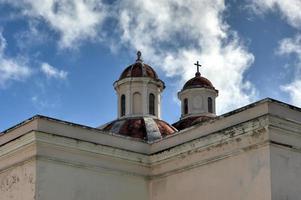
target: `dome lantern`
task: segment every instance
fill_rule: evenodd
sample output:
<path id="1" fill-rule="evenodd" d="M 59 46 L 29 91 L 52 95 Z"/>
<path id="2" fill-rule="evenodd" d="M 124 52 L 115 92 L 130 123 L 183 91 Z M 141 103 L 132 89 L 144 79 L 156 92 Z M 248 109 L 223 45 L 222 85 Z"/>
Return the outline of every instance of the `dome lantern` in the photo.
<path id="1" fill-rule="evenodd" d="M 215 100 L 218 95 L 218 92 L 210 81 L 201 75 L 198 68 L 202 66 L 198 62 L 194 64 L 198 67 L 194 77 L 186 82 L 183 87 L 181 91 L 178 92 L 178 97 L 181 102 L 181 117 L 179 121 L 173 124 L 176 128 L 180 130 L 189 126 L 193 124 L 194 121 L 201 121 L 205 119 L 209 119 L 216 116 L 216 111 Z"/>
<path id="2" fill-rule="evenodd" d="M 147 116 L 155 117 L 160 118 L 161 111 L 160 107 L 161 103 L 161 92 L 164 90 L 165 86 L 163 81 L 159 79 L 157 74 L 153 68 L 149 65 L 144 63 L 142 59 L 142 53 L 138 50 L 136 62 L 128 66 L 121 74 L 118 80 L 114 83 L 114 87 L 117 93 L 118 97 L 118 118 L 126 117 Z"/>

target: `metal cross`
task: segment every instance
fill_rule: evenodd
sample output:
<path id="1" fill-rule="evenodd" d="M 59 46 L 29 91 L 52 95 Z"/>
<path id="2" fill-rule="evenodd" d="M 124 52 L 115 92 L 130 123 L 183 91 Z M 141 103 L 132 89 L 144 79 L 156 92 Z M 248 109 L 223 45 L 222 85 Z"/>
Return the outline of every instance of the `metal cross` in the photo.
<path id="1" fill-rule="evenodd" d="M 200 64 L 199 65 L 199 61 L 197 61 L 194 65 L 198 66 L 197 67 L 197 73 L 201 73 L 199 71 L 199 67 L 203 66 Z"/>

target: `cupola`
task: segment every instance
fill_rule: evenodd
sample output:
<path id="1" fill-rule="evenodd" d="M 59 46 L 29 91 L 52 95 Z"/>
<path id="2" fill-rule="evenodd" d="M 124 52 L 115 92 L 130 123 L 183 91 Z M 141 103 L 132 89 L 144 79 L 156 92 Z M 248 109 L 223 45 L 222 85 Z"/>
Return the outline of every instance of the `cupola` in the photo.
<path id="1" fill-rule="evenodd" d="M 121 74 L 119 79 L 114 83 L 114 87 L 117 93 L 118 97 L 118 118 L 136 116 L 154 116 L 160 119 L 161 109 L 160 110 L 161 102 L 161 93 L 165 87 L 164 82 L 158 78 L 157 74 L 151 66 L 144 63 L 141 57 L 141 52 L 138 50 L 136 62 L 127 67 Z"/>
<path id="2" fill-rule="evenodd" d="M 125 69 L 121 74 L 118 80 L 114 84 L 114 88 L 116 91 L 118 99 L 118 117 L 117 119 L 102 126 L 101 129 L 118 135 L 121 135 L 133 138 L 141 139 L 147 142 L 152 142 L 175 133 L 178 130 L 166 122 L 160 119 L 161 109 L 161 94 L 165 87 L 164 82 L 158 78 L 158 76 L 154 69 L 149 65 L 144 63 L 142 59 L 140 50 L 137 53 L 137 58 L 135 62 L 127 67 Z"/>
<path id="3" fill-rule="evenodd" d="M 173 124 L 176 128 L 180 130 L 188 127 L 198 122 L 212 118 L 216 116 L 216 111 L 215 100 L 218 95 L 218 92 L 210 81 L 201 75 L 199 71 L 199 67 L 201 66 L 198 61 L 194 64 L 197 66 L 197 71 L 194 77 L 187 81 L 180 92 L 178 92 L 178 97 L 181 102 L 181 117 L 179 121 Z"/>

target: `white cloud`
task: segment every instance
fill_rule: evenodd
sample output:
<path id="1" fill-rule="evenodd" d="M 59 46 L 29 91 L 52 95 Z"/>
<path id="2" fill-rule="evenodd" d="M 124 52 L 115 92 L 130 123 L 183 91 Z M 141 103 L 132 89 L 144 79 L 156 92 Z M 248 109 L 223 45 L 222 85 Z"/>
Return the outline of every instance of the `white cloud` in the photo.
<path id="1" fill-rule="evenodd" d="M 60 48 L 77 48 L 79 43 L 87 39 L 93 39 L 98 37 L 97 30 L 101 25 L 107 14 L 106 9 L 104 9 L 104 4 L 99 0 L 63 0 L 59 1 L 55 0 L 46 0 L 42 1 L 30 0 L 21 0 L 17 2 L 6 0 L 0 0 L 0 3 L 5 2 L 10 4 L 21 9 L 23 14 L 26 16 L 32 17 L 34 19 L 41 19 L 48 23 L 51 28 L 59 33 L 61 37 L 59 44 Z"/>
<path id="2" fill-rule="evenodd" d="M 293 77 L 293 81 L 285 85 L 280 86 L 281 90 L 287 92 L 289 95 L 292 103 L 296 105 L 301 106 L 301 50 L 301 34 L 297 34 L 292 38 L 285 38 L 280 41 L 277 51 L 277 54 L 282 55 L 295 55 L 297 59 L 297 63 L 295 65 L 295 77 Z M 256 13 L 264 14 L 270 11 L 280 12 L 282 18 L 286 20 L 289 25 L 299 30 L 301 29 L 301 0 L 250 0 L 251 6 Z"/>
<path id="3" fill-rule="evenodd" d="M 289 84 L 281 86 L 281 89 L 284 91 L 289 93 L 291 100 L 291 101 L 293 104 L 298 106 L 301 107 L 301 79 L 297 79 L 295 80 Z"/>
<path id="4" fill-rule="evenodd" d="M 286 38 L 281 41 L 280 42 L 279 47 L 277 53 L 281 55 L 289 55 L 294 54 L 297 58 L 297 62 L 295 66 L 295 75 L 294 80 L 290 83 L 281 86 L 281 89 L 289 94 L 292 103 L 301 107 L 301 34 L 297 34 L 294 38 Z"/>
<path id="5" fill-rule="evenodd" d="M 295 54 L 299 59 L 301 62 L 301 34 L 297 34 L 294 38 L 286 38 L 280 41 L 279 46 L 277 53 L 279 53 L 281 55 Z"/>
<path id="6" fill-rule="evenodd" d="M 45 95 L 35 95 L 31 97 L 31 101 L 36 108 L 37 109 L 42 111 L 46 109 L 52 109 L 56 108 L 60 106 L 60 98 L 56 96 L 56 98 L 52 98 L 50 102 L 49 97 L 45 97 Z"/>
<path id="7" fill-rule="evenodd" d="M 251 4 L 250 4 L 254 11 L 258 13 L 264 13 L 268 11 L 273 11 L 277 10 L 281 13 L 283 18 L 287 20 L 289 24 L 296 28 L 301 28 L 301 11 L 300 13 L 301 7 L 301 1 L 299 0 L 249 0 Z"/>
<path id="8" fill-rule="evenodd" d="M 65 79 L 67 78 L 68 72 L 61 70 L 58 69 L 52 66 L 47 63 L 42 63 L 41 66 L 41 70 L 48 78 Z"/>
<path id="9" fill-rule="evenodd" d="M 40 25 L 38 21 L 34 20 L 32 20 L 28 22 L 28 29 L 23 30 L 25 31 L 17 32 L 18 33 L 14 34 L 14 38 L 16 42 L 17 47 L 22 50 L 22 52 L 30 51 L 32 49 L 28 47 L 33 47 L 36 45 L 46 44 L 45 43 L 45 41 L 50 42 L 51 42 L 51 38 L 49 37 L 49 33 L 48 33 L 44 30 L 41 29 L 39 25 Z"/>
<path id="10" fill-rule="evenodd" d="M 180 78 L 179 88 L 187 79 L 194 77 L 195 69 L 193 63 L 198 59 L 203 65 L 202 74 L 211 80 L 216 88 L 220 90 L 218 101 L 218 113 L 225 112 L 254 101 L 256 91 L 252 84 L 244 79 L 244 74 L 253 62 L 255 57 L 247 49 L 235 31 L 231 30 L 223 17 L 226 8 L 224 0 L 175 0 L 155 1 L 147 0 L 143 1 L 127 0 L 118 1 L 109 6 L 104 4 L 101 0 L 64 0 L 60 1 L 54 0 L 39 1 L 33 0 L 22 0 L 17 2 L 5 0 L 0 0 L 20 8 L 24 15 L 31 17 L 36 20 L 43 19 L 54 30 L 60 34 L 60 48 L 76 48 L 80 42 L 89 39 L 97 39 L 100 33 L 109 35 L 105 40 L 112 40 L 111 36 L 106 30 L 99 31 L 104 21 L 108 16 L 117 21 L 118 25 L 113 31 L 114 35 L 120 33 L 122 40 L 115 43 L 120 46 L 124 46 L 142 51 L 146 59 L 145 61 L 166 72 L 166 76 L 176 76 Z"/>
<path id="11" fill-rule="evenodd" d="M 227 111 L 246 104 L 254 99 L 256 91 L 252 84 L 244 79 L 244 73 L 250 66 L 254 60 L 254 56 L 249 52 L 241 41 L 236 32 L 232 31 L 227 23 L 224 21 L 223 14 L 226 9 L 224 1 L 218 0 L 193 0 L 189 1 L 179 0 L 153 1 L 143 1 L 125 0 L 120 3 L 119 8 L 118 16 L 120 28 L 122 32 L 122 42 L 133 48 L 141 50 L 145 57 L 145 61 L 165 71 L 168 76 L 179 76 L 181 79 L 180 87 L 187 80 L 193 77 L 196 70 L 193 64 L 198 59 L 204 66 L 201 71 L 203 75 L 211 80 L 216 88 L 220 90 L 217 104 L 219 113 Z"/>
<path id="12" fill-rule="evenodd" d="M 4 53 L 4 51 L 7 45 L 7 43 L 5 39 L 2 34 L 2 32 L 0 32 L 0 55 L 3 55 Z"/>
<path id="13" fill-rule="evenodd" d="M 17 58 L 12 59 L 6 56 L 5 57 L 5 52 L 7 44 L 7 43 L 1 32 L 0 33 L 0 87 L 6 87 L 9 82 L 13 80 L 19 80 L 17 81 L 23 80 L 29 76 L 31 75 L 31 69 L 29 68 L 24 60 Z"/>

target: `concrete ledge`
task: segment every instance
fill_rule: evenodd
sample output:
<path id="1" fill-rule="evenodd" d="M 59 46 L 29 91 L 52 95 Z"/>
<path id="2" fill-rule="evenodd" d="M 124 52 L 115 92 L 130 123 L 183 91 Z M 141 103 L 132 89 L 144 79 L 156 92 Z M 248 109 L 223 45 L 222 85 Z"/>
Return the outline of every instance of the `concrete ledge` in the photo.
<path id="1" fill-rule="evenodd" d="M 146 155 L 153 155 L 193 140 L 204 137 L 210 134 L 227 129 L 240 124 L 265 116 L 270 115 L 290 121 L 296 124 L 301 124 L 301 109 L 272 99 L 265 99 L 220 116 L 212 120 L 190 127 L 175 134 L 152 143 L 147 143 L 142 140 L 116 135 L 108 132 L 104 132 L 99 129 L 72 123 L 38 115 L 31 118 L 3 132 L 0 136 L 0 146 L 5 144 L 31 131 L 35 131 L 47 133 L 63 137 L 71 138 L 76 140 L 103 145 L 117 149 L 133 152 Z"/>

